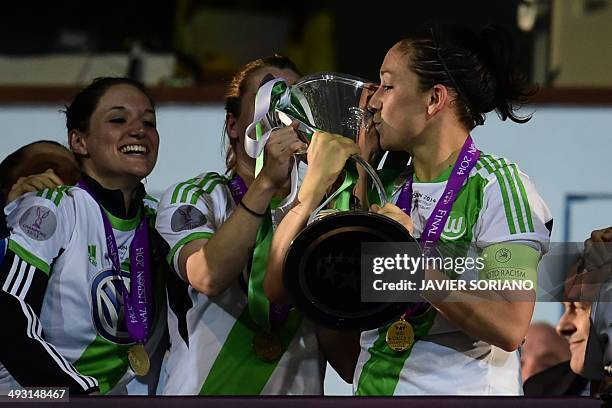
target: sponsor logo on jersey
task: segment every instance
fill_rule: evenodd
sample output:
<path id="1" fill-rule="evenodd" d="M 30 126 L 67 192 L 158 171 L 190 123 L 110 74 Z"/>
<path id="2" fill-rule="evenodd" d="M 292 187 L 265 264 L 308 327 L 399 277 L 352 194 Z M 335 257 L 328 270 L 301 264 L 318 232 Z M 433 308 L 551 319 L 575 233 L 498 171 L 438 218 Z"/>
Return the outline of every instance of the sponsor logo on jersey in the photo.
<path id="1" fill-rule="evenodd" d="M 101 337 L 114 343 L 121 344 L 129 344 L 133 343 L 128 333 L 125 321 L 123 299 L 121 288 L 122 283 L 120 278 L 114 274 L 112 269 L 100 271 L 92 281 L 91 292 L 93 311 L 93 320 L 97 331 Z M 130 272 L 122 270 L 121 275 L 126 287 L 129 291 L 130 283 Z"/>
<path id="2" fill-rule="evenodd" d="M 89 261 L 93 266 L 97 266 L 97 261 L 96 254 L 97 250 L 96 245 L 88 245 L 88 255 Z"/>
<path id="3" fill-rule="evenodd" d="M 187 230 L 191 230 L 206 224 L 206 217 L 199 209 L 194 206 L 188 205 L 182 205 L 173 213 L 171 220 L 171 229 L 176 232 Z"/>
<path id="4" fill-rule="evenodd" d="M 35 240 L 40 241 L 48 240 L 55 232 L 57 225 L 56 216 L 49 208 L 42 206 L 33 206 L 28 209 L 21 217 L 19 221 L 19 225 L 26 235 Z"/>
<path id="5" fill-rule="evenodd" d="M 466 233 L 467 229 L 467 221 L 463 215 L 456 216 L 458 215 L 452 211 L 448 218 L 443 232 L 441 235 L 442 238 L 453 241 L 458 239 Z"/>

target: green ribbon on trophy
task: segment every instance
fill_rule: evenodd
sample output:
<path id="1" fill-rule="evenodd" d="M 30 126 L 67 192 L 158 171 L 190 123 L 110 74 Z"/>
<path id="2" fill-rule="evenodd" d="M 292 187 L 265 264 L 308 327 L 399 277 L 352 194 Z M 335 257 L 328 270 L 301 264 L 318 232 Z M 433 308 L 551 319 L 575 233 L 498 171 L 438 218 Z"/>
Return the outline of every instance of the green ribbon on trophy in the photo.
<path id="1" fill-rule="evenodd" d="M 296 315 L 296 311 L 290 311 L 286 308 L 278 307 L 269 303 L 263 288 L 268 258 L 273 232 L 273 228 L 271 214 L 278 206 L 288 202 L 288 200 L 279 203 L 278 199 L 273 199 L 267 210 L 257 233 L 248 282 L 247 308 L 251 319 L 257 328 L 253 343 L 253 350 L 259 359 L 265 362 L 275 362 L 281 357 L 288 345 L 282 338 L 292 338 L 299 326 L 302 316 L 294 316 L 291 320 L 292 324 L 285 325 L 290 313 Z M 256 159 L 255 178 L 261 171 L 264 164 L 264 155 L 263 150 Z M 256 127 L 256 135 L 258 141 L 263 137 L 262 126 L 258 123 Z M 283 83 L 278 83 L 277 92 L 281 91 Z M 291 333 L 280 333 L 289 331 Z"/>
<path id="2" fill-rule="evenodd" d="M 270 315 L 271 306 L 264 292 L 263 287 L 268 256 L 272 238 L 273 229 L 271 216 L 272 206 L 269 206 L 257 234 L 256 243 L 253 255 L 248 285 L 248 308 L 252 319 L 268 338 L 268 342 L 273 342 L 271 335 L 272 331 Z M 288 86 L 282 79 L 276 79 L 265 84 L 257 93 L 255 103 L 254 121 L 247 129 L 245 137 L 245 149 L 250 156 L 256 158 L 255 177 L 261 172 L 264 164 L 264 148 L 272 131 L 279 127 L 273 125 L 271 114 L 279 103 L 282 96 L 286 94 Z M 294 200 L 297 192 L 293 192 L 277 206 L 281 206 Z M 291 174 L 292 185 L 297 184 L 297 167 L 295 164 Z M 277 353 L 278 349 L 275 351 L 269 350 L 269 357 Z M 248 136 L 255 130 L 255 140 Z"/>

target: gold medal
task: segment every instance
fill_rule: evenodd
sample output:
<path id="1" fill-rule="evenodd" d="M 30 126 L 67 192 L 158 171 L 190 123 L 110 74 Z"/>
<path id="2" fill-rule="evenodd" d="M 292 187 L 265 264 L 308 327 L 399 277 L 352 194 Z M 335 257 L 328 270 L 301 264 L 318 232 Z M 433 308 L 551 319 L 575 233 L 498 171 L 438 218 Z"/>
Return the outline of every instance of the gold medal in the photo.
<path id="1" fill-rule="evenodd" d="M 261 331 L 256 334 L 253 339 L 253 350 L 258 358 L 266 362 L 272 362 L 278 360 L 282 353 L 282 347 L 280 339 L 277 334 L 265 332 Z"/>
<path id="2" fill-rule="evenodd" d="M 391 349 L 398 352 L 404 351 L 411 347 L 414 342 L 414 331 L 411 325 L 402 316 L 399 320 L 390 325 L 386 334 L 386 342 Z"/>
<path id="3" fill-rule="evenodd" d="M 149 372 L 150 366 L 150 362 L 149 357 L 143 345 L 141 344 L 136 344 L 129 348 L 127 355 L 130 366 L 136 375 L 140 376 L 144 376 Z"/>

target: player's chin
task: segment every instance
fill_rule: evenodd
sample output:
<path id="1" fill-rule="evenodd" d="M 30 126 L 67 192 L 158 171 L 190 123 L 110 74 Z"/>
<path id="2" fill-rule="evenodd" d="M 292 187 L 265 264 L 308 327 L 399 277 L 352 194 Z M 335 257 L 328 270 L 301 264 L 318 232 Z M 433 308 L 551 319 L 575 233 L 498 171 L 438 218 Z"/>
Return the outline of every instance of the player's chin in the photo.
<path id="1" fill-rule="evenodd" d="M 580 375 L 583 374 L 584 368 L 584 354 L 580 355 L 576 352 L 577 353 L 572 353 L 572 355 L 570 361 L 570 367 L 573 372 Z"/>
<path id="2" fill-rule="evenodd" d="M 390 150 L 392 146 L 388 143 L 381 137 L 379 139 L 379 145 L 381 149 L 385 151 Z"/>
<path id="3" fill-rule="evenodd" d="M 143 163 L 135 164 L 126 169 L 126 176 L 130 176 L 136 178 L 140 180 L 150 175 L 154 168 L 155 164 L 154 162 L 152 163 Z"/>
<path id="4" fill-rule="evenodd" d="M 392 140 L 392 139 L 388 133 L 381 127 L 379 127 L 377 132 L 378 140 L 379 145 L 382 150 L 389 150 L 391 146 L 390 140 Z"/>

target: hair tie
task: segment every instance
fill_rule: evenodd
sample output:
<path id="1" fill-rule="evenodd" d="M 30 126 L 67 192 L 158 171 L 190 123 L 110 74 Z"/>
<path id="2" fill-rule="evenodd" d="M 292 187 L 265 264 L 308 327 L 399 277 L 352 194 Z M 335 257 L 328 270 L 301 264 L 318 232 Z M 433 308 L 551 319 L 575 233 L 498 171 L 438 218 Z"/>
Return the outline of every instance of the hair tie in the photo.
<path id="1" fill-rule="evenodd" d="M 263 213 L 258 213 L 246 206 L 242 200 L 239 203 L 240 206 L 248 212 L 254 216 L 260 218 L 262 218 L 267 214 Z"/>

